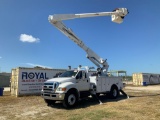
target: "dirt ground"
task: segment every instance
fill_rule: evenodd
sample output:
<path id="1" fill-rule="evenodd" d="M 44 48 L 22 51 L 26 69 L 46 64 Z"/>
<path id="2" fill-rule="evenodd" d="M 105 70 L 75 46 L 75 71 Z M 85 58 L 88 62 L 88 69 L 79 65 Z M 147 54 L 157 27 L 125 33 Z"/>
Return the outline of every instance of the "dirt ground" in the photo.
<path id="1" fill-rule="evenodd" d="M 145 91 L 148 92 L 146 91 L 154 92 L 155 91 L 160 92 L 160 85 L 156 85 L 144 86 L 138 86 L 128 85 L 125 87 L 125 89 L 129 90 L 127 89 L 131 90 L 135 90 L 136 92 L 136 90 L 141 91 Z"/>
<path id="2" fill-rule="evenodd" d="M 119 98 L 114 100 L 110 99 L 105 96 L 101 95 L 99 98 L 102 102 L 104 104 L 100 105 L 98 101 L 90 97 L 87 99 L 80 101 L 79 102 L 77 106 L 73 109 L 67 109 L 63 108 L 63 105 L 59 102 L 54 105 L 55 106 L 49 107 L 47 106 L 43 99 L 39 96 L 26 96 L 15 98 L 17 97 L 11 96 L 10 97 L 10 92 L 7 90 L 4 91 L 4 95 L 0 97 L 0 120 L 29 120 L 27 119 L 34 120 L 44 120 L 42 119 L 48 120 L 52 119 L 53 120 L 104 120 L 134 120 L 159 120 L 160 118 L 160 85 L 146 86 L 140 86 L 136 87 L 131 85 L 127 85 L 124 90 L 129 96 L 129 99 L 125 98 L 126 97 L 122 95 L 121 94 Z"/>

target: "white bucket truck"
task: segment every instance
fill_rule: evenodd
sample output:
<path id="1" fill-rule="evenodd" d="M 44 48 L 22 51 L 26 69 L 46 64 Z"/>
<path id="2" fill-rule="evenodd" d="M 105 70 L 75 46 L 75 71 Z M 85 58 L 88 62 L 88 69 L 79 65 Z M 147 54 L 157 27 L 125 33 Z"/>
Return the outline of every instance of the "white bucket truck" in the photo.
<path id="1" fill-rule="evenodd" d="M 122 90 L 124 86 L 123 87 L 122 78 L 120 77 L 109 77 L 107 74 L 108 69 L 109 65 L 108 65 L 107 61 L 100 57 L 88 47 L 74 34 L 72 30 L 66 27 L 62 22 L 62 20 L 72 19 L 77 18 L 94 17 L 99 16 L 111 16 L 113 22 L 120 23 L 122 23 L 124 18 L 128 13 L 128 10 L 125 8 L 120 8 L 116 9 L 112 12 L 87 13 L 83 14 L 72 14 L 50 15 L 49 18 L 49 22 L 62 32 L 64 34 L 68 37 L 80 47 L 87 53 L 87 58 L 94 63 L 97 67 L 97 71 L 95 75 L 96 76 L 89 76 L 89 72 L 90 68 L 86 66 L 83 70 L 80 65 L 77 70 L 70 70 L 65 72 L 57 78 L 50 79 L 45 82 L 44 83 L 41 93 L 42 96 L 48 105 L 53 104 L 57 101 L 63 101 L 63 105 L 67 108 L 75 106 L 78 100 L 82 98 L 87 97 L 91 95 L 96 97 L 98 100 L 97 95 L 102 94 L 108 94 L 109 92 L 110 97 L 115 98 L 119 95 L 119 92 L 121 92 L 125 95 L 126 95 Z"/>

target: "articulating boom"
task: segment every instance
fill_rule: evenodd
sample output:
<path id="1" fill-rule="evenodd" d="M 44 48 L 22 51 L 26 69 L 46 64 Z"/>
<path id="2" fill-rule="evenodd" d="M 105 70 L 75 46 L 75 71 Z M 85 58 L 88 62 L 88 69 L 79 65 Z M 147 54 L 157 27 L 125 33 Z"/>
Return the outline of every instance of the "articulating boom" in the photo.
<path id="1" fill-rule="evenodd" d="M 107 62 L 107 61 L 100 57 L 88 47 L 74 34 L 72 30 L 66 27 L 62 22 L 62 20 L 65 20 L 79 18 L 91 17 L 104 16 L 111 16 L 112 21 L 117 23 L 121 23 L 123 22 L 123 18 L 128 14 L 128 10 L 125 8 L 118 8 L 111 12 L 106 12 L 92 13 L 76 14 L 66 14 L 54 15 L 50 15 L 49 18 L 48 17 L 50 23 L 52 24 L 64 34 L 68 37 L 79 46 L 84 50 L 86 51 L 87 55 L 86 57 L 90 60 L 98 67 L 97 71 L 102 75 L 107 75 L 108 68 L 109 66 Z"/>

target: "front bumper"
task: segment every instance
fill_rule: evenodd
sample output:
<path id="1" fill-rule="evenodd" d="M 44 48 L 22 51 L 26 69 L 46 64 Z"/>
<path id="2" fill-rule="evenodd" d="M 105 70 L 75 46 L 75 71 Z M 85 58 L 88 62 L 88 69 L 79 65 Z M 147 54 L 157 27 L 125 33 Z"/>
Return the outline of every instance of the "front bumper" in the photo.
<path id="1" fill-rule="evenodd" d="M 45 99 L 54 100 L 60 101 L 64 100 L 65 94 L 66 93 L 47 93 L 41 92 L 41 96 Z"/>

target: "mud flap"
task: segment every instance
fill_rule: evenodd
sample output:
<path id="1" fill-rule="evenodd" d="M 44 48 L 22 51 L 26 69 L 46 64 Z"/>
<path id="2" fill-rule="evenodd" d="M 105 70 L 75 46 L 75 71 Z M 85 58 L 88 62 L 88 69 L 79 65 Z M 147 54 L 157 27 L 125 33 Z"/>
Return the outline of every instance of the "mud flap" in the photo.
<path id="1" fill-rule="evenodd" d="M 121 89 L 120 88 L 120 92 L 126 97 L 127 97 L 128 100 L 129 96 Z"/>

